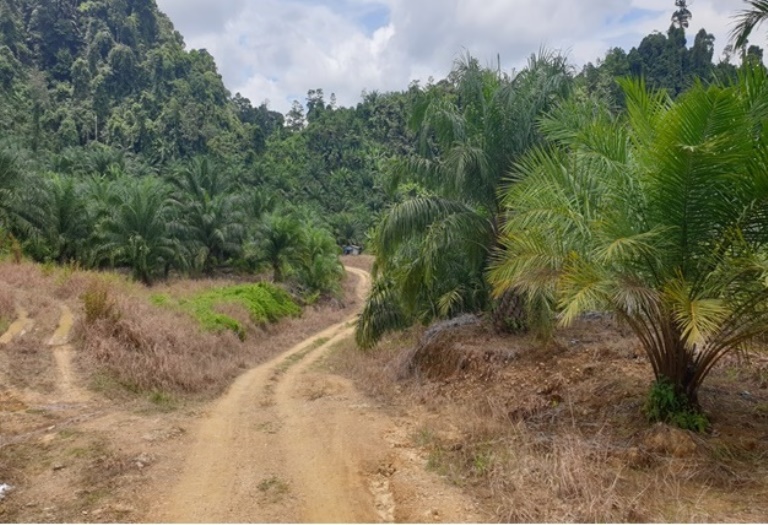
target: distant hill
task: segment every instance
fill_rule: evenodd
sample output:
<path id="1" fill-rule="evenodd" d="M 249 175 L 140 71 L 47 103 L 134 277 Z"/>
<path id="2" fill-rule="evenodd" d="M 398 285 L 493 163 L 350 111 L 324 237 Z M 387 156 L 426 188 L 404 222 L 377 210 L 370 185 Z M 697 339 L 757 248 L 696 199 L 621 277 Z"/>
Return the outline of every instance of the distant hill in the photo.
<path id="1" fill-rule="evenodd" d="M 282 123 L 282 115 L 263 108 L 253 108 L 241 97 L 235 102 L 225 87 L 211 55 L 205 51 L 186 51 L 183 39 L 166 15 L 159 11 L 154 0 L 4 0 L 0 5 L 0 88 L 6 101 L 0 104 L 0 122 L 6 132 L 20 137 L 32 149 L 60 150 L 97 141 L 159 160 L 209 153 L 229 155 L 235 150 L 261 148 L 269 131 Z"/>

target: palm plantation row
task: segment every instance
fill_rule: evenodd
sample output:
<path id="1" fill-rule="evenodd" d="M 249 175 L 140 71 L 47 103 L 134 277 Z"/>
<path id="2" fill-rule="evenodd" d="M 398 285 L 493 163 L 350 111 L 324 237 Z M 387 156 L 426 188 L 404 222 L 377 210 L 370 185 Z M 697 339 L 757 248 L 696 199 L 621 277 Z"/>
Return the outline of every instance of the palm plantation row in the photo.
<path id="1" fill-rule="evenodd" d="M 289 279 L 308 295 L 335 291 L 342 270 L 336 256 L 338 252 L 333 236 L 317 217 L 303 209 L 277 205 L 274 198 L 262 191 L 238 187 L 221 166 L 205 158 L 197 158 L 179 165 L 166 176 L 149 175 L 137 176 L 120 156 L 99 164 L 106 152 L 98 149 L 71 167 L 72 174 L 52 173 L 40 175 L 25 169 L 20 154 L 6 149 L 0 156 L 0 189 L 3 195 L 0 222 L 5 227 L 0 236 L 5 246 L 21 250 L 40 262 L 72 263 L 88 268 L 127 267 L 135 278 L 149 284 L 173 270 L 188 275 L 211 275 L 216 269 L 228 266 L 250 271 L 263 269 L 271 271 L 274 281 Z"/>
<path id="2" fill-rule="evenodd" d="M 675 99 L 664 90 L 652 90 L 639 78 L 619 80 L 624 106 L 617 110 L 610 97 L 584 91 L 574 82 L 562 58 L 544 53 L 516 76 L 505 76 L 467 59 L 456 64 L 450 98 L 423 94 L 412 123 L 420 139 L 420 150 L 400 167 L 420 189 L 414 197 L 393 207 L 378 225 L 373 242 L 377 254 L 376 283 L 356 330 L 359 345 L 370 348 L 388 331 L 468 312 L 490 311 L 498 327 L 535 330 L 544 335 L 590 311 L 609 311 L 634 331 L 647 355 L 656 379 L 646 410 L 649 417 L 700 430 L 708 425 L 699 412 L 698 393 L 704 379 L 723 356 L 758 341 L 768 332 L 768 163 L 768 135 L 763 127 L 768 118 L 768 81 L 764 66 L 746 60 L 735 81 L 696 82 Z"/>

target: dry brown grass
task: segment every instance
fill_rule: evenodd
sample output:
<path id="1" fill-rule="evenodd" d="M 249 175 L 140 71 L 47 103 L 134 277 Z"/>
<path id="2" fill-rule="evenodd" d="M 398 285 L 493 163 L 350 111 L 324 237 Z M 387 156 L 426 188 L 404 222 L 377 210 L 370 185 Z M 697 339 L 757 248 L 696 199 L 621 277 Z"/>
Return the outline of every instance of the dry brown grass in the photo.
<path id="1" fill-rule="evenodd" d="M 0 279 L 15 288 L 24 288 L 26 287 L 35 288 L 42 285 L 47 282 L 42 269 L 39 265 L 28 263 L 15 264 L 8 261 L 0 261 Z"/>
<path id="2" fill-rule="evenodd" d="M 248 336 L 244 343 L 229 331 L 216 334 L 203 332 L 195 320 L 187 314 L 153 306 L 146 297 L 157 289 L 147 290 L 143 295 L 134 290 L 111 289 L 107 298 L 97 295 L 102 303 L 113 303 L 110 314 L 88 323 L 84 315 L 76 325 L 78 345 L 84 351 L 79 358 L 79 370 L 100 370 L 97 380 L 107 387 L 112 381 L 131 391 L 140 392 L 168 393 L 181 396 L 210 397 L 223 392 L 233 379 L 247 369 L 294 345 L 323 327 L 343 319 L 357 304 L 353 301 L 345 305 L 308 308 L 300 319 L 286 319 L 275 325 L 263 327 L 255 326 L 247 313 L 236 305 L 223 306 L 226 313 L 243 322 Z M 165 293 L 182 295 L 202 290 L 200 283 L 177 282 L 162 288 Z M 345 285 L 348 291 L 352 288 L 351 278 Z M 104 288 L 94 288 L 102 294 Z M 222 281 L 210 281 L 219 285 Z"/>
<path id="3" fill-rule="evenodd" d="M 307 308 L 301 318 L 285 320 L 276 325 L 261 327 L 253 325 L 247 312 L 236 305 L 221 306 L 226 312 L 244 323 L 248 337 L 244 344 L 231 333 L 212 334 L 201 331 L 196 321 L 188 315 L 152 305 L 149 297 L 160 292 L 182 298 L 215 287 L 227 286 L 242 281 L 232 277 L 200 280 L 175 280 L 150 288 L 132 282 L 122 275 L 24 263 L 0 262 L 0 293 L 0 313 L 8 308 L 15 317 L 14 303 L 27 309 L 35 324 L 34 332 L 24 336 L 23 341 L 9 345 L 0 362 L 7 364 L 18 355 L 19 361 L 10 372 L 19 386 L 31 384 L 29 374 L 42 378 L 40 388 L 47 392 L 55 376 L 46 342 L 56 327 L 62 303 L 67 304 L 75 315 L 74 342 L 76 353 L 75 364 L 83 382 L 113 394 L 126 391 L 144 394 L 170 394 L 177 397 L 207 398 L 219 394 L 244 370 L 266 360 L 328 325 L 340 321 L 351 314 L 357 306 L 357 299 L 337 300 Z M 354 296 L 354 277 L 344 281 L 345 297 Z"/>
<path id="4" fill-rule="evenodd" d="M 16 315 L 15 304 L 15 298 L 14 289 L 8 285 L 0 281 L 0 335 L 2 335 L 8 328 L 13 321 Z"/>
<path id="5" fill-rule="evenodd" d="M 75 333 L 79 346 L 83 351 L 80 355 L 79 364 L 80 370 L 99 369 L 128 389 L 138 392 L 206 393 L 212 390 L 215 394 L 247 364 L 239 351 L 241 344 L 232 333 L 212 334 L 202 332 L 195 321 L 186 315 L 166 310 L 161 310 L 133 297 L 122 296 L 115 299 L 112 314 L 97 318 L 88 324 L 84 318 L 76 324 Z"/>
<path id="6" fill-rule="evenodd" d="M 376 351 L 365 353 L 358 350 L 352 338 L 342 340 L 335 344 L 319 365 L 328 371 L 352 378 L 359 384 L 364 386 L 365 393 L 375 399 L 393 404 L 399 403 L 403 399 L 399 395 L 402 391 L 402 387 L 398 383 L 402 358 L 402 349 L 411 347 L 415 343 L 419 330 L 411 330 L 391 337 L 377 347 Z"/>
<path id="7" fill-rule="evenodd" d="M 46 393 L 54 392 L 56 386 L 55 363 L 49 348 L 39 339 L 34 337 L 26 337 L 14 342 L 5 349 L 4 375 L 12 386 L 18 389 L 31 389 Z"/>
<path id="8" fill-rule="evenodd" d="M 768 511 L 768 391 L 761 371 L 765 361 L 754 358 L 749 365 L 731 360 L 718 369 L 702 391 L 701 400 L 713 423 L 713 433 L 701 436 L 660 427 L 650 427 L 640 412 L 651 380 L 650 368 L 634 339 L 610 320 L 583 321 L 567 331 L 560 332 L 553 343 L 545 345 L 531 337 L 498 337 L 483 326 L 465 326 L 435 338 L 432 345 L 416 349 L 419 332 L 389 339 L 378 352 L 363 354 L 349 344 L 339 347 L 326 366 L 355 380 L 361 389 L 398 410 L 414 415 L 413 442 L 428 456 L 428 467 L 474 495 L 495 520 L 517 522 L 635 522 L 764 521 Z"/>
<path id="9" fill-rule="evenodd" d="M 7 284 L 0 281 L 0 319 L 12 319 L 15 315 L 15 304 L 14 306 L 15 298 L 14 289 Z"/>

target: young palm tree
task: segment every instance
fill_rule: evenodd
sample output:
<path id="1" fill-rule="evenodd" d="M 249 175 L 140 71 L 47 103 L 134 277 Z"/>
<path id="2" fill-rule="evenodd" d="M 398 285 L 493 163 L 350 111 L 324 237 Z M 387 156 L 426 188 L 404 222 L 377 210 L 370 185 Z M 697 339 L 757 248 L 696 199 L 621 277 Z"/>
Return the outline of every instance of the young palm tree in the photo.
<path id="1" fill-rule="evenodd" d="M 216 265 L 239 253 L 241 248 L 244 231 L 244 216 L 239 205 L 238 199 L 220 168 L 207 159 L 203 158 L 194 160 L 171 180 L 176 190 L 172 197 L 172 202 L 179 212 L 178 219 L 174 224 L 174 230 L 193 255 L 191 259 L 196 267 L 206 273 L 212 273 Z"/>
<path id="2" fill-rule="evenodd" d="M 427 321 L 467 311 L 480 311 L 488 306 L 488 286 L 484 276 L 489 256 L 498 236 L 499 184 L 512 162 L 539 140 L 535 125 L 537 118 L 570 90 L 571 78 L 565 59 L 555 54 L 543 53 L 529 62 L 528 67 L 512 78 L 482 67 L 471 56 L 458 62 L 449 78 L 449 84 L 430 88 L 416 105 L 412 123 L 418 134 L 419 154 L 402 165 L 399 172 L 421 183 L 425 189 L 420 195 L 393 207 L 378 226 L 373 247 L 377 257 L 376 276 L 386 283 L 374 287 L 368 300 L 379 307 L 365 309 L 358 324 L 358 344 L 369 347 L 387 330 L 401 327 L 403 319 Z M 390 299 L 397 297 L 398 316 L 384 313 L 380 306 L 394 304 L 378 294 L 383 294 Z M 397 321 L 394 327 L 385 323 L 387 319 Z"/>
<path id="3" fill-rule="evenodd" d="M 741 48 L 745 46 L 753 30 L 759 25 L 768 20 L 768 0 L 745 0 L 749 7 L 741 12 L 736 18 L 736 24 L 731 34 L 731 40 L 736 48 Z"/>
<path id="4" fill-rule="evenodd" d="M 567 325 L 586 310 L 610 310 L 630 326 L 644 347 L 658 382 L 669 385 L 684 409 L 697 410 L 699 386 L 723 355 L 768 332 L 768 134 L 758 125 L 767 117 L 768 83 L 765 74 L 756 68 L 743 73 L 739 86 L 705 88 L 698 84 L 674 103 L 663 94 L 647 92 L 642 82 L 623 82 L 628 105 L 626 118 L 616 119 L 598 103 L 567 103 L 542 124 L 545 132 L 558 146 L 532 152 L 518 165 L 514 181 L 503 197 L 508 219 L 490 276 L 496 295 L 513 289 L 557 310 L 561 325 Z"/>
<path id="5" fill-rule="evenodd" d="M 103 224 L 105 243 L 102 248 L 119 264 L 127 264 L 132 270 L 134 277 L 148 285 L 152 284 L 155 277 L 176 259 L 177 248 L 168 230 L 170 219 L 170 204 L 168 196 L 168 188 L 156 179 L 147 178 L 132 183 L 123 189 L 122 203 Z"/>
<path id="6" fill-rule="evenodd" d="M 50 177 L 41 179 L 40 184 L 26 193 L 23 208 L 18 214 L 24 219 L 28 236 L 33 244 L 33 255 L 41 260 L 49 259 L 62 264 L 75 261 L 85 262 L 85 250 L 94 230 L 93 224 L 86 201 L 74 177 L 59 175 L 51 175 Z"/>

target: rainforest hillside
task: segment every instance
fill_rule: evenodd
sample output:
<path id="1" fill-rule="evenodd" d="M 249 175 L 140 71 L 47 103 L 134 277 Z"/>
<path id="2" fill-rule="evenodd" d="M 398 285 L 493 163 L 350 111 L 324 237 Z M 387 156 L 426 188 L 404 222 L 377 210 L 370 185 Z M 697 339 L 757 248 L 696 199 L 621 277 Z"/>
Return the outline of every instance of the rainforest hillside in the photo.
<path id="1" fill-rule="evenodd" d="M 416 82 L 396 93 L 364 92 L 355 108 L 337 107 L 334 95 L 313 86 L 286 116 L 226 90 L 211 54 L 204 50 L 191 50 L 153 0 L 4 0 L 0 5 L 0 164 L 0 225 L 3 250 L 43 261 L 74 262 L 86 267 L 126 267 L 147 283 L 174 271 L 195 275 L 226 267 L 250 271 L 262 268 L 311 290 L 332 288 L 333 277 L 308 277 L 317 262 L 307 253 L 332 253 L 335 245 L 372 244 L 373 228 L 393 204 L 419 196 L 439 196 L 439 191 L 415 166 L 445 169 L 451 147 L 425 119 L 427 107 L 475 111 L 463 88 L 461 63 L 480 67 L 472 56 L 462 57 L 445 79 L 423 85 Z M 673 25 L 666 33 L 653 32 L 628 52 L 617 47 L 579 72 L 558 57 L 567 91 L 604 99 L 619 113 L 625 104 L 617 77 L 644 77 L 649 86 L 677 96 L 698 79 L 705 83 L 735 80 L 737 51 L 713 64 L 714 37 L 701 29 L 689 43 L 685 28 Z M 498 145 L 516 153 L 495 158 L 499 182 L 513 160 L 540 137 L 533 120 L 521 122 L 508 113 L 509 123 Z M 500 92 L 518 92 L 529 72 L 504 73 L 493 68 L 483 74 L 496 76 Z M 745 50 L 744 60 L 761 61 L 763 51 L 753 46 Z M 485 142 L 477 127 L 458 132 Z M 516 106 L 493 111 L 525 111 L 522 100 Z M 318 231 L 315 241 L 307 240 L 307 231 Z M 540 101 L 544 111 L 557 100 Z M 516 142 L 521 134 L 534 142 Z M 465 307 L 485 303 L 480 297 Z M 486 126 L 482 116 L 474 125 Z"/>

